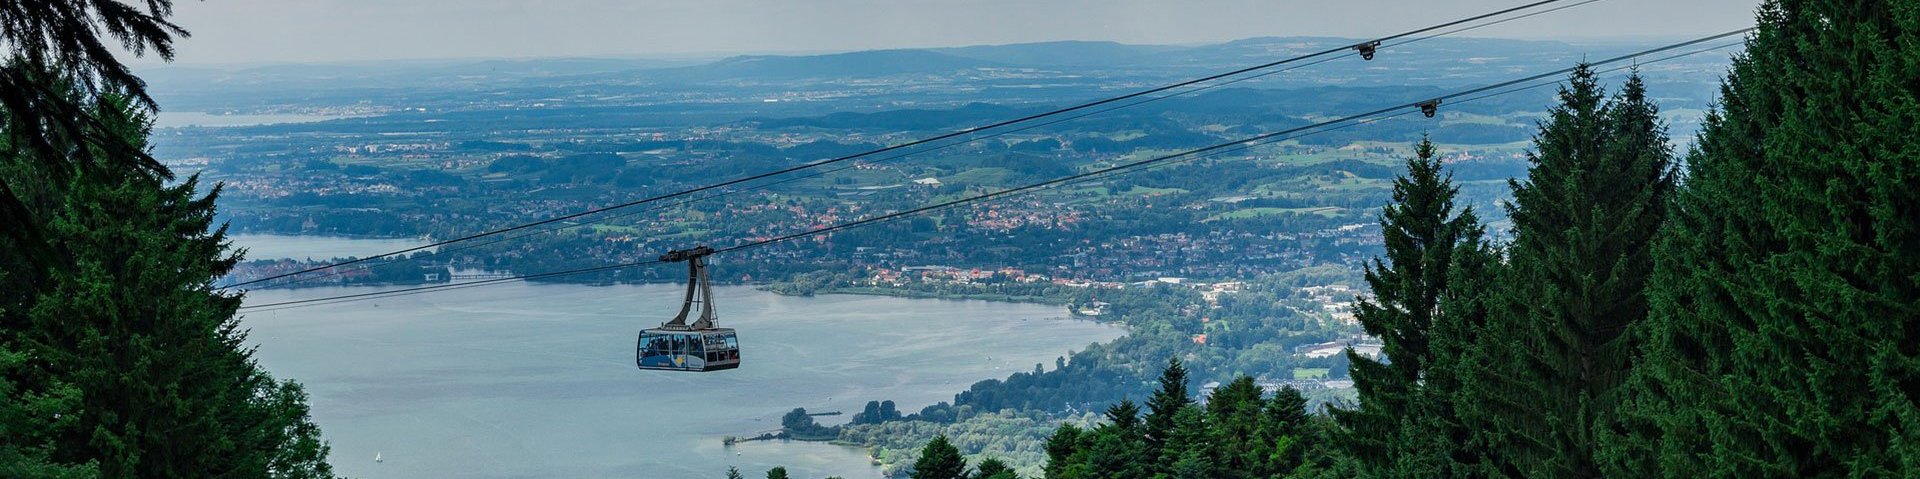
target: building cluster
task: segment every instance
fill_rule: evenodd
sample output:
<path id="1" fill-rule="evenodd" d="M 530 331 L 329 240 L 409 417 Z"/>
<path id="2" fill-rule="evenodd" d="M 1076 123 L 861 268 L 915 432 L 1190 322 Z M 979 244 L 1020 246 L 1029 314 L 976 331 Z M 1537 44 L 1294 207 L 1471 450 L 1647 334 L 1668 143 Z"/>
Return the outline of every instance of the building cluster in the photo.
<path id="1" fill-rule="evenodd" d="M 902 286 L 909 282 L 960 284 L 985 284 L 993 282 L 1034 283 L 1051 281 L 1057 283 L 1063 280 L 1055 280 L 1044 274 L 1030 273 L 1018 268 L 981 269 L 975 268 L 966 269 L 940 265 L 910 266 L 896 269 L 888 268 L 875 268 L 867 281 L 870 286 Z"/>
<path id="2" fill-rule="evenodd" d="M 1356 321 L 1353 310 L 1353 304 L 1359 293 L 1348 286 L 1343 284 L 1332 284 L 1328 285 L 1303 287 L 1301 291 L 1308 299 L 1317 303 L 1321 306 L 1321 312 L 1338 321 L 1351 324 Z"/>
<path id="3" fill-rule="evenodd" d="M 990 204 L 977 209 L 968 219 L 966 224 L 970 227 L 990 231 L 1003 232 L 1024 227 L 1036 227 L 1044 229 L 1065 229 L 1082 222 L 1081 213 L 1077 211 L 1050 211 L 1033 208 L 1007 207 Z"/>

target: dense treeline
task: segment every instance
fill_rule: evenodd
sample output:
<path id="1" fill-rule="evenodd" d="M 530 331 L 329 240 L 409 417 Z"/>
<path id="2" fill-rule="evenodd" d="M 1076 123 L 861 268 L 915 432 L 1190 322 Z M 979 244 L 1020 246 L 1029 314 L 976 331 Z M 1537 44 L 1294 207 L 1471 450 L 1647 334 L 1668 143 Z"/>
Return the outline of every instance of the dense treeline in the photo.
<path id="1" fill-rule="evenodd" d="M 838 440 L 843 443 L 866 445 L 870 454 L 882 467 L 883 472 L 897 475 L 918 461 L 924 452 L 924 447 L 932 438 L 944 437 L 963 455 L 975 458 L 991 458 L 1001 461 L 1024 476 L 1039 478 L 1047 461 L 1046 440 L 1065 424 L 1087 429 L 1095 424 L 1099 414 L 1059 415 L 1033 411 L 1002 410 L 998 412 L 972 415 L 963 420 L 947 423 L 924 421 L 893 421 L 884 423 L 844 426 Z"/>
<path id="2" fill-rule="evenodd" d="M 1374 296 L 1357 311 L 1365 328 L 1385 341 L 1389 362 L 1354 361 L 1360 407 L 1337 412 L 1339 454 L 1330 473 L 1368 477 L 1908 477 L 1920 472 L 1919 420 L 1915 318 L 1920 318 L 1920 197 L 1920 141 L 1912 128 L 1920 118 L 1920 51 L 1902 47 L 1920 32 L 1920 7 L 1910 2 L 1844 2 L 1780 0 L 1762 6 L 1758 29 L 1724 83 L 1721 103 L 1682 162 L 1676 160 L 1658 113 L 1639 77 L 1630 78 L 1611 97 L 1584 68 L 1569 80 L 1536 136 L 1527 180 L 1511 182 L 1511 240 L 1495 249 L 1483 242 L 1474 214 L 1451 210 L 1455 190 L 1429 158 L 1414 159 L 1385 215 L 1387 259 L 1368 270 Z"/>
<path id="3" fill-rule="evenodd" d="M 1185 286 L 1164 285 L 1113 290 L 1045 286 L 1045 291 L 1064 294 L 1070 309 L 1080 309 L 1099 301 L 1106 311 L 1096 318 L 1130 326 L 1129 334 L 1106 344 L 1097 344 L 1004 378 L 979 381 L 956 395 L 954 401 L 934 404 L 907 415 L 889 402 L 871 402 L 849 425 L 839 427 L 839 441 L 868 447 L 870 454 L 889 468 L 911 463 L 925 442 L 943 434 L 965 454 L 991 456 L 1032 475 L 1046 462 L 1034 447 L 1061 424 L 1082 423 L 1079 419 L 1128 399 L 1144 400 L 1158 388 L 1154 379 L 1166 358 L 1183 358 L 1197 383 L 1226 382 L 1245 375 L 1272 381 L 1290 378 L 1299 370 L 1323 372 L 1338 380 L 1346 372 L 1346 356 L 1308 358 L 1294 353 L 1293 346 L 1352 336 L 1356 328 L 1315 314 L 1301 314 L 1299 308 L 1319 309 L 1318 303 L 1300 296 L 1300 287 L 1355 282 L 1354 275 L 1343 268 L 1323 266 L 1243 283 L 1244 291 L 1218 295 L 1211 305 L 1196 290 Z M 1306 398 L 1312 404 L 1346 400 L 1342 390 L 1319 389 Z M 1206 345 L 1193 342 L 1195 334 L 1207 334 Z M 1043 287 L 1038 284 L 1006 283 L 1013 287 Z"/>
<path id="4" fill-rule="evenodd" d="M 1149 399 L 1144 417 L 1130 400 L 1107 409 L 1105 423 L 1087 430 L 1065 425 L 1048 440 L 1047 478 L 1177 479 L 1282 477 L 1292 473 L 1307 463 L 1307 450 L 1313 428 L 1303 395 L 1288 387 L 1267 398 L 1251 378 L 1243 376 L 1214 391 L 1203 406 L 1193 401 L 1187 386 L 1186 371 L 1176 359 L 1161 373 L 1159 390 Z"/>
<path id="5" fill-rule="evenodd" d="M 1270 478 L 1309 475 L 1325 470 L 1331 453 L 1323 446 L 1332 428 L 1326 419 L 1309 414 L 1307 398 L 1289 386 L 1268 396 L 1251 377 L 1242 376 L 1213 391 L 1203 402 L 1195 401 L 1188 383 L 1188 370 L 1176 359 L 1163 369 L 1145 410 L 1129 399 L 1107 408 L 1098 423 L 1068 419 L 1041 441 L 1008 440 L 1007 430 L 1030 432 L 1038 417 L 1005 411 L 984 417 L 994 421 L 971 421 L 968 428 L 944 428 L 915 453 L 882 458 L 887 464 L 911 463 L 911 467 L 890 469 L 889 473 L 919 479 L 1017 479 L 1021 477 L 1059 479 L 1209 479 Z M 896 429 L 927 423 L 897 422 L 858 430 L 882 440 L 916 436 Z M 1022 473 L 1003 459 L 1029 456 L 1043 457 L 1045 466 Z M 1000 439 L 979 432 L 1000 432 Z M 979 461 L 969 468 L 969 454 Z M 991 444 L 960 444 L 988 440 Z M 963 448 L 977 453 L 963 454 Z"/>
<path id="6" fill-rule="evenodd" d="M 1624 393 L 1602 448 L 1605 471 L 1659 469 L 1672 477 L 1892 477 L 1920 475 L 1920 350 L 1920 178 L 1920 47 L 1920 5 L 1913 2 L 1777 1 L 1761 9 L 1760 28 L 1724 82 L 1721 111 L 1711 116 L 1692 153 L 1670 218 L 1655 245 L 1649 318 L 1631 333 L 1640 339 L 1638 363 L 1621 388 Z"/>
<path id="7" fill-rule="evenodd" d="M 1352 327 L 1297 311 L 1302 307 L 1318 308 L 1316 303 L 1280 297 L 1279 291 L 1291 289 L 1293 276 L 1283 275 L 1249 283 L 1247 292 L 1218 295 L 1218 305 L 1209 305 L 1197 290 L 1181 286 L 1165 285 L 1108 290 L 1081 288 L 1058 288 L 1072 309 L 1100 302 L 1106 311 L 1098 319 L 1128 326 L 1129 334 L 1107 344 L 1091 344 L 1085 349 L 1056 359 L 1051 366 L 1036 364 L 1031 372 L 1014 373 L 1003 379 L 984 380 L 955 395 L 954 401 L 935 404 L 897 419 L 945 423 L 963 420 L 975 413 L 989 413 L 1010 409 L 1072 414 L 1100 410 L 1122 400 L 1143 398 L 1154 390 L 1153 378 L 1164 358 L 1188 358 L 1202 381 L 1224 382 L 1243 375 L 1270 378 L 1288 378 L 1293 370 L 1304 368 L 1344 372 L 1345 357 L 1307 359 L 1293 354 L 1292 346 L 1328 341 L 1351 335 Z M 1346 279 L 1340 274 L 1314 281 L 1337 281 Z M 1206 334 L 1206 344 L 1195 343 L 1195 336 Z"/>

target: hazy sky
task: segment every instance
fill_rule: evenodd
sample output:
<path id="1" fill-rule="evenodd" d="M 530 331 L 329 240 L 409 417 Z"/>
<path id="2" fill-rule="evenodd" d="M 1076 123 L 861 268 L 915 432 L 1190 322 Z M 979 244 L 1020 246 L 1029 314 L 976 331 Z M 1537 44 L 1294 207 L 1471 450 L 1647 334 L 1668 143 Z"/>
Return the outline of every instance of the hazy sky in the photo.
<path id="1" fill-rule="evenodd" d="M 242 63 L 486 57 L 502 58 L 574 56 L 660 57 L 755 52 L 802 52 L 1011 43 L 1058 40 L 1110 40 L 1131 43 L 1204 43 L 1260 36 L 1315 35 L 1373 37 L 1526 3 L 1516 0 L 786 0 L 180 0 L 175 20 L 193 33 L 179 48 L 179 63 Z M 1473 32 L 1473 36 L 1540 39 L 1578 39 L 1693 36 L 1748 26 L 1759 0 L 1603 0 L 1592 4 Z"/>

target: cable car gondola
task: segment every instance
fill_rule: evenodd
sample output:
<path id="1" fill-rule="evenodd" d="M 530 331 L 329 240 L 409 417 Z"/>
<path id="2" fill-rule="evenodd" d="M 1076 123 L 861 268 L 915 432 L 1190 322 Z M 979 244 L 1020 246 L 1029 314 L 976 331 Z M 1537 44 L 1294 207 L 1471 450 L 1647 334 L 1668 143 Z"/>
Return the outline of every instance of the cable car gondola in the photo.
<path id="1" fill-rule="evenodd" d="M 715 252 L 711 247 L 701 246 L 693 249 L 672 251 L 660 257 L 663 262 L 687 262 L 689 266 L 689 278 L 684 305 L 676 317 L 657 328 L 643 329 L 639 336 L 636 349 L 636 364 L 640 369 L 703 372 L 738 368 L 740 357 L 737 337 L 733 328 L 716 328 L 711 288 L 703 257 Z M 686 320 L 697 302 L 700 308 L 700 315 L 691 324 Z"/>

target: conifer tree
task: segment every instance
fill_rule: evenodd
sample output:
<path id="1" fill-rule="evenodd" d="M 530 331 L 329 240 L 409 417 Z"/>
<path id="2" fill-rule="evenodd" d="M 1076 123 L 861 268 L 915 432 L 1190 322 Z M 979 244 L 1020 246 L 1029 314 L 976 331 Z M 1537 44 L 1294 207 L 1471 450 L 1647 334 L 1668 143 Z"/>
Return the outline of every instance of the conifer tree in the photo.
<path id="1" fill-rule="evenodd" d="M 89 111 L 90 103 L 110 94 L 130 96 L 147 111 L 157 110 L 142 81 L 116 55 L 114 44 L 138 56 L 151 52 L 164 61 L 173 59 L 175 40 L 188 32 L 168 20 L 172 13 L 172 0 L 129 2 L 114 0 L 37 0 L 0 2 L 0 49 L 5 52 L 0 61 L 0 123 L 6 124 L 9 150 L 33 152 L 19 159 L 33 163 L 53 181 L 62 181 L 86 168 L 130 169 L 171 179 L 171 172 L 138 145 L 103 130 Z M 35 218 L 27 196 L 34 185 L 0 180 L 0 236 L 14 241 L 10 249 L 31 264 L 35 278 L 40 268 L 66 265 L 41 228 L 46 218 Z M 92 143 L 94 148 L 72 149 L 75 143 Z"/>
<path id="2" fill-rule="evenodd" d="M 972 478 L 975 479 L 1021 479 L 1013 468 L 997 458 L 985 458 L 976 466 L 976 470 Z"/>
<path id="3" fill-rule="evenodd" d="M 1049 438 L 1044 446 L 1049 461 L 1044 469 L 1044 477 L 1053 478 L 1079 477 L 1078 473 L 1069 473 L 1068 468 L 1080 462 L 1077 455 L 1082 449 L 1082 443 L 1086 434 L 1081 428 L 1072 424 L 1066 424 L 1059 427 Z"/>
<path id="4" fill-rule="evenodd" d="M 1345 434 L 1342 427 L 1333 418 L 1322 415 L 1310 416 L 1304 427 L 1306 433 L 1300 455 L 1301 461 L 1299 465 L 1282 476 L 1291 479 L 1342 479 L 1366 476 L 1361 464 L 1345 452 L 1345 445 L 1338 443 L 1341 435 Z"/>
<path id="5" fill-rule="evenodd" d="M 1139 436 L 1144 432 L 1140 417 L 1140 408 L 1129 399 L 1123 399 L 1120 403 L 1110 406 L 1103 414 L 1107 422 L 1098 428 L 1120 434 Z"/>
<path id="6" fill-rule="evenodd" d="M 95 464 L 101 477 L 327 477 L 326 447 L 308 416 L 305 394 L 297 384 L 277 381 L 254 363 L 234 315 L 240 297 L 214 291 L 211 284 L 238 260 L 228 253 L 223 227 L 213 228 L 215 189 L 201 197 L 196 177 L 171 186 L 154 173 L 115 168 L 107 160 L 62 179 L 34 176 L 37 150 L 9 148 L 0 160 L 0 173 L 8 183 L 34 186 L 15 193 L 27 193 L 48 239 L 70 258 L 73 267 L 48 269 L 30 290 L 18 291 L 26 308 L 1 313 L 0 329 L 30 361 L 29 373 L 9 377 L 42 392 L 68 387 L 78 392 L 77 405 L 51 424 L 49 459 L 58 464 Z M 92 123 L 102 130 L 86 138 L 113 136 L 123 143 L 144 146 L 148 123 L 126 100 L 109 96 L 91 107 Z M 112 149 L 82 141 L 60 147 L 64 150 L 93 149 L 99 158 L 114 155 Z"/>
<path id="7" fill-rule="evenodd" d="M 766 479 L 789 479 L 789 474 L 785 467 L 781 466 L 777 466 L 768 470 L 766 474 Z"/>
<path id="8" fill-rule="evenodd" d="M 1210 440 L 1218 452 L 1215 458 L 1221 478 L 1266 477 L 1263 473 L 1273 439 L 1268 434 L 1278 430 L 1266 426 L 1265 403 L 1262 399 L 1262 391 L 1250 376 L 1242 376 L 1213 391 L 1206 404 Z"/>
<path id="9" fill-rule="evenodd" d="M 1431 450 L 1411 447 L 1424 432 L 1408 426 L 1423 408 L 1420 388 L 1432 359 L 1431 332 L 1441 313 L 1440 299 L 1447 289 L 1452 253 L 1467 234 L 1479 234 L 1477 220 L 1468 208 L 1456 213 L 1454 202 L 1457 192 L 1429 140 L 1424 140 L 1415 147 L 1415 157 L 1407 161 L 1407 173 L 1394 181 L 1393 202 L 1385 207 L 1380 219 L 1387 256 L 1367 266 L 1365 276 L 1373 295 L 1357 302 L 1355 316 L 1365 330 L 1384 342 L 1385 363 L 1348 351 L 1350 370 L 1361 400 L 1358 408 L 1333 412 L 1345 430 L 1339 440 L 1344 450 L 1376 476 L 1396 476 L 1394 462 L 1411 460 Z"/>
<path id="10" fill-rule="evenodd" d="M 957 448 L 951 444 L 944 434 L 936 437 L 923 447 L 919 459 L 915 462 L 912 477 L 914 479 L 967 479 L 966 468 L 966 462 Z"/>
<path id="11" fill-rule="evenodd" d="M 737 469 L 738 468 L 730 465 L 726 474 L 726 479 L 743 479 L 743 474 Z"/>
<path id="12" fill-rule="evenodd" d="M 1146 441 L 1149 457 L 1160 457 L 1166 442 L 1176 426 L 1175 416 L 1183 409 L 1192 405 L 1193 401 L 1188 394 L 1187 371 L 1178 358 L 1172 358 L 1159 378 L 1160 388 L 1147 400 L 1148 411 L 1145 421 Z M 1164 472 L 1168 463 L 1162 462 L 1153 471 Z"/>
<path id="13" fill-rule="evenodd" d="M 1287 387 L 1266 401 L 1251 377 L 1243 376 L 1214 391 L 1207 399 L 1205 407 L 1191 403 L 1175 412 L 1158 456 L 1147 456 L 1146 428 L 1134 403 L 1125 400 L 1107 411 L 1107 422 L 1088 431 L 1068 424 L 1055 431 L 1046 444 L 1048 459 L 1044 477 L 1051 479 L 1131 478 L 1136 479 L 1210 478 L 1219 479 L 1288 477 L 1301 469 L 1311 455 L 1320 460 L 1316 446 L 1325 443 L 1319 422 L 1305 411 L 1306 399 L 1296 390 Z"/>
<path id="14" fill-rule="evenodd" d="M 1481 338 L 1476 388 L 1470 399 L 1492 407 L 1480 408 L 1481 426 L 1509 472 L 1532 477 L 1600 477 L 1595 436 L 1612 421 L 1618 389 L 1631 365 L 1632 348 L 1628 328 L 1646 318 L 1646 287 L 1651 269 L 1650 244 L 1664 220 L 1674 183 L 1672 157 L 1658 113 L 1636 74 L 1609 100 L 1591 69 L 1583 65 L 1572 74 L 1536 138 L 1527 180 L 1510 180 L 1515 197 L 1508 210 L 1515 229 L 1485 338 Z"/>
<path id="15" fill-rule="evenodd" d="M 1302 393 L 1289 385 L 1280 389 L 1265 405 L 1261 448 L 1266 454 L 1262 467 L 1256 471 L 1256 477 L 1270 477 L 1289 473 L 1300 467 L 1304 463 L 1309 443 L 1327 443 L 1323 438 L 1316 436 L 1311 416 L 1306 409 L 1308 401 Z"/>
<path id="16" fill-rule="evenodd" d="M 1719 111 L 1709 116 L 1688 159 L 1684 185 L 1657 247 L 1651 317 L 1639 330 L 1646 339 L 1617 432 L 1606 437 L 1609 470 L 1670 477 L 1915 477 L 1920 467 L 1920 279 L 1920 153 L 1920 47 L 1920 5 L 1913 2 L 1846 2 L 1826 0 L 1773 0 L 1761 6 L 1757 29 L 1723 81 Z"/>
<path id="17" fill-rule="evenodd" d="M 7 399 L 0 402 L 0 477 L 27 479 L 54 479 L 99 477 L 97 469 L 91 462 L 78 464 L 57 462 L 53 459 L 54 445 L 50 432 L 61 429 L 56 423 L 70 417 L 78 409 L 79 392 L 63 383 L 54 383 L 44 390 L 29 391 L 7 378 L 19 376 L 28 362 L 25 354 L 12 350 L 4 340 L 0 340 L 0 398 Z"/>
<path id="18" fill-rule="evenodd" d="M 1107 423 L 1096 428 L 1086 442 L 1083 454 L 1085 475 L 1074 477 L 1124 479 L 1148 479 L 1152 477 L 1157 463 L 1146 439 L 1146 428 L 1141 420 L 1139 407 L 1130 400 L 1124 400 L 1105 411 Z"/>
<path id="19" fill-rule="evenodd" d="M 1437 322 L 1432 331 L 1432 357 L 1422 389 L 1423 403 L 1416 420 L 1408 423 L 1426 443 L 1421 448 L 1429 453 L 1411 466 L 1437 477 L 1488 477 L 1499 471 L 1487 469 L 1489 446 L 1477 440 L 1479 430 L 1467 426 L 1462 417 L 1462 409 L 1471 409 L 1480 403 L 1465 394 L 1464 379 L 1471 356 L 1481 344 L 1493 293 L 1502 270 L 1499 256 L 1484 236 L 1484 229 L 1470 211 L 1462 214 L 1471 226 L 1456 246 L 1449 272 L 1448 288 L 1441 298 L 1442 314 L 1447 320 Z"/>
<path id="20" fill-rule="evenodd" d="M 1163 443 L 1158 462 L 1160 469 L 1153 477 L 1167 479 L 1218 478 L 1224 475 L 1216 465 L 1215 454 L 1219 452 L 1230 453 L 1234 451 L 1224 451 L 1209 438 L 1209 421 L 1206 413 L 1198 407 L 1190 405 L 1175 413 L 1172 427 Z"/>

